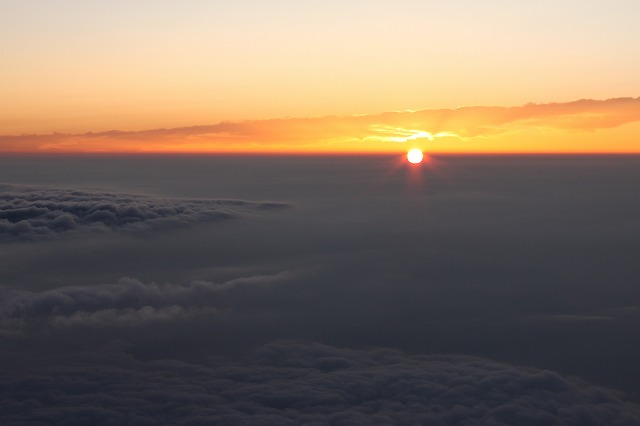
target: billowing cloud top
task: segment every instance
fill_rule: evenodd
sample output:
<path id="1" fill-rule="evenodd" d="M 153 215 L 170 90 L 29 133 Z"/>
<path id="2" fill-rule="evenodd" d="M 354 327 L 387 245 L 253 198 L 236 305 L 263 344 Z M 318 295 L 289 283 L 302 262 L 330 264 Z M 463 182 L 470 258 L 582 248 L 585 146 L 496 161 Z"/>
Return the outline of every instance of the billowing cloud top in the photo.
<path id="1" fill-rule="evenodd" d="M 3 361 L 12 367 L 3 378 L 3 387 L 12 391 L 0 395 L 0 415 L 9 425 L 27 422 L 81 423 L 87 419 L 97 419 L 94 424 L 276 424 L 280 425 L 313 424 L 428 424 L 441 425 L 472 424 L 497 426 L 516 425 L 640 425 L 640 409 L 617 392 L 565 377 L 555 372 L 516 366 L 475 357 L 448 355 L 411 355 L 386 348 L 346 349 L 313 342 L 277 341 L 258 348 L 248 358 L 199 364 L 170 359 L 147 361 L 136 359 L 124 351 L 126 344 L 114 341 L 99 351 L 66 354 L 48 353 L 46 361 L 32 353 L 27 358 L 9 349 L 2 351 Z M 145 327 L 204 319 L 208 330 L 217 323 L 229 325 L 226 313 L 232 312 L 237 298 L 286 285 L 296 274 L 287 271 L 276 274 L 250 276 L 219 283 L 195 281 L 185 285 L 146 283 L 127 277 L 114 284 L 63 287 L 41 292 L 5 289 L 0 294 L 0 338 L 17 334 L 26 338 L 63 330 L 98 333 L 105 327 L 127 329 L 130 333 Z M 53 370 L 42 366 L 55 365 Z"/>
<path id="2" fill-rule="evenodd" d="M 20 375 L 20 369 L 8 371 L 3 380 L 3 387 L 12 390 L 1 398 L 0 413 L 6 425 L 46 422 L 57 424 L 90 424 L 277 425 L 408 425 L 412 424 L 455 425 L 467 424 L 501 426 L 524 425 L 635 425 L 640 423 L 640 411 L 611 391 L 570 380 L 550 371 L 522 368 L 473 357 L 439 356 L 413 356 L 387 349 L 349 350 L 319 344 L 282 341 L 262 346 L 248 360 L 211 366 L 193 364 L 172 360 L 145 362 L 135 360 L 120 352 L 117 343 L 106 349 L 101 364 L 92 359 L 56 360 L 56 368 Z"/>
<path id="3" fill-rule="evenodd" d="M 287 207 L 289 204 L 274 202 L 259 202 L 225 199 L 165 199 L 134 195 L 82 191 L 63 189 L 52 189 L 10 185 L 0 185 L 0 241 L 45 239 L 82 231 L 104 232 L 156 230 L 237 217 L 245 214 L 262 210 Z"/>
<path id="4" fill-rule="evenodd" d="M 640 122 L 640 98 L 616 98 L 605 100 L 582 100 L 564 103 L 532 104 L 515 107 L 489 107 L 477 106 L 452 109 L 434 109 L 354 116 L 280 119 L 238 122 L 225 122 L 213 125 L 139 131 L 114 131 L 78 134 L 57 133 L 45 135 L 0 136 L 0 152 L 304 152 L 397 152 L 397 142 L 422 143 L 432 152 L 535 151 L 557 151 L 640 152 L 637 140 L 639 128 L 625 126 Z M 605 140 L 588 133 L 601 130 L 612 137 Z M 576 131 L 583 131 L 579 137 L 572 133 L 571 141 L 567 139 L 567 133 Z M 625 127 L 624 131 L 609 132 L 620 127 Z"/>

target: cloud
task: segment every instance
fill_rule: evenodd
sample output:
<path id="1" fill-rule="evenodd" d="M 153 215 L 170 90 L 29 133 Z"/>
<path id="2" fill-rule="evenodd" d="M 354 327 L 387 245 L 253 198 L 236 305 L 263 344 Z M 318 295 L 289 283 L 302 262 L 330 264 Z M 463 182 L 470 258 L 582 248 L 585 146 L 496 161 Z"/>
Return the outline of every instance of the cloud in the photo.
<path id="1" fill-rule="evenodd" d="M 221 310 L 228 309 L 235 293 L 242 292 L 247 293 L 287 281 L 293 275 L 289 271 L 276 274 L 236 278 L 222 283 L 203 281 L 193 281 L 186 285 L 147 283 L 131 278 L 122 278 L 115 284 L 110 284 L 87 286 L 67 286 L 39 293 L 0 287 L 0 326 L 7 335 L 15 334 L 26 327 L 34 328 L 45 327 L 62 328 L 78 326 L 83 327 L 126 327 L 164 321 L 186 319 L 198 316 L 214 314 Z"/>
<path id="2" fill-rule="evenodd" d="M 511 132 L 536 130 L 589 131 L 614 128 L 640 121 L 640 98 L 615 98 L 606 100 L 581 100 L 563 103 L 531 104 L 514 107 L 495 107 L 475 106 L 452 109 L 430 109 L 415 111 L 393 112 L 370 115 L 275 119 L 238 122 L 226 122 L 210 125 L 136 131 L 122 131 L 92 132 L 81 134 L 64 134 L 0 136 L 0 152 L 152 152 L 156 151 L 177 152 L 211 151 L 215 152 L 312 151 L 394 151 L 393 143 L 427 139 L 460 140 L 499 135 Z M 610 141 L 600 149 L 606 151 L 617 141 Z"/>
<path id="3" fill-rule="evenodd" d="M 591 315 L 560 314 L 554 315 L 538 315 L 528 316 L 523 319 L 535 322 L 564 323 L 579 322 L 584 322 L 589 323 L 594 322 L 611 321 L 615 319 L 613 316 Z"/>
<path id="4" fill-rule="evenodd" d="M 232 187 L 226 191 L 255 200 L 257 194 L 295 199 L 301 206 L 283 220 L 245 220 L 234 226 L 204 226 L 153 238 L 71 239 L 39 244 L 3 244 L 0 248 L 1 281 L 13 287 L 0 292 L 0 316 L 4 332 L 0 337 L 0 416 L 5 424 L 397 424 L 639 425 L 638 408 L 615 392 L 572 379 L 569 374 L 623 389 L 637 402 L 638 365 L 637 258 L 637 159 L 454 159 L 447 166 L 447 177 L 425 174 L 428 190 L 403 194 L 402 178 L 382 181 L 387 159 L 331 159 L 319 167 L 317 158 L 269 164 L 271 179 L 254 161 L 243 167 L 227 166 L 244 186 L 248 175 L 262 183 L 248 192 Z M 206 162 L 196 174 L 206 187 L 220 172 L 205 174 L 226 162 Z M 172 176 L 184 176 L 200 160 L 181 166 Z M 472 354 L 483 358 L 408 353 Z M 304 179 L 281 179 L 296 174 L 304 169 Z M 116 282 L 114 276 L 138 276 Z M 362 349 L 377 346 L 404 350 Z M 520 363 L 549 370 L 522 368 Z M 169 178 L 154 183 L 159 189 Z"/>
<path id="5" fill-rule="evenodd" d="M 248 359 L 199 365 L 173 360 L 140 361 L 130 358 L 116 342 L 91 354 L 49 355 L 48 363 L 35 363 L 33 359 L 25 360 L 15 354 L 4 359 L 16 367 L 29 360 L 29 369 L 7 369 L 4 375 L 0 411 L 4 425 L 48 423 L 63 424 L 176 424 L 273 425 L 324 424 L 347 425 L 402 424 L 454 425 L 458 424 L 499 425 L 640 425 L 640 407 L 625 401 L 615 392 L 564 377 L 552 371 L 524 368 L 479 358 L 447 355 L 418 356 L 383 348 L 360 350 L 344 349 L 310 342 L 277 341 L 260 347 Z"/>
<path id="6" fill-rule="evenodd" d="M 163 171 L 162 179 L 129 184 L 160 189 L 169 181 L 184 176 L 184 186 L 174 185 L 176 194 L 193 184 L 190 194 L 216 195 L 215 178 L 230 184 L 225 193 L 248 199 L 293 199 L 302 207 L 264 220 L 239 220 L 220 226 L 199 226 L 177 232 L 160 232 L 152 238 L 75 238 L 43 243 L 0 245 L 0 282 L 21 292 L 27 311 L 15 309 L 3 317 L 10 332 L 85 348 L 116 338 L 136 343 L 145 356 L 228 351 L 236 355 L 271 340 L 304 338 L 338 346 L 388 346 L 414 353 L 450 352 L 471 354 L 559 370 L 634 393 L 638 380 L 637 315 L 631 315 L 639 294 L 635 279 L 640 271 L 636 257 L 638 242 L 638 159 L 492 158 L 443 160 L 445 174 L 424 167 L 424 188 L 404 193 L 405 173 L 382 175 L 393 164 L 386 158 L 344 159 L 236 159 L 227 166 L 225 157 L 204 161 L 195 158 Z M 175 290 L 196 291 L 190 281 L 200 279 L 218 286 L 234 277 L 262 275 L 293 269 L 302 273 L 277 285 L 237 287 L 186 300 L 168 296 Z M 86 288 L 97 283 L 108 283 L 132 301 L 123 304 L 94 293 L 107 290 Z M 35 305 L 44 303 L 43 289 L 51 291 L 45 297 L 72 298 L 72 310 L 59 301 L 49 310 L 35 310 Z M 58 170 L 86 160 L 79 158 L 69 161 L 51 160 L 57 168 L 43 175 L 60 181 Z M 116 283 L 121 275 L 140 278 L 142 296 L 126 293 L 139 285 Z M 157 164 L 141 157 L 123 180 Z M 237 182 L 219 172 L 225 165 Z M 624 309 L 625 315 L 612 313 L 608 309 Z M 82 302 L 86 296 L 95 306 Z M 197 174 L 199 183 L 188 180 Z M 163 299 L 150 297 L 159 292 Z"/>
<path id="7" fill-rule="evenodd" d="M 48 239 L 85 231 L 96 232 L 139 232 L 180 227 L 202 222 L 209 222 L 239 217 L 261 211 L 288 207 L 286 203 L 220 199 L 165 199 L 135 195 L 31 187 L 0 184 L 0 241 Z"/>

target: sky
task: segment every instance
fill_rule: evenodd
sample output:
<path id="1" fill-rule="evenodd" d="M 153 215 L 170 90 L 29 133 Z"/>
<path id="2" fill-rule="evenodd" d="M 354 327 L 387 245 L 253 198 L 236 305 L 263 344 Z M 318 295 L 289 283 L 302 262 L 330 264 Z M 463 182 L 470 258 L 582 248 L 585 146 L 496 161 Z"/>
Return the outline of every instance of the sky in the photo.
<path id="1" fill-rule="evenodd" d="M 233 0 L 0 0 L 0 418 L 3 425 L 265 425 L 640 426 L 640 286 L 640 57 L 639 0 L 434 1 L 402 0 Z M 425 153 L 422 163 L 409 163 L 406 152 L 418 148 Z"/>
<path id="2" fill-rule="evenodd" d="M 552 115 L 532 123 L 525 118 L 513 123 L 507 132 L 474 133 L 465 127 L 409 120 L 411 124 L 386 121 L 382 113 L 482 107 L 522 108 L 528 104 L 568 104 L 581 100 L 638 99 L 640 68 L 636 42 L 640 37 L 635 18 L 640 12 L 640 5 L 633 0 L 597 1 L 483 1 L 457 0 L 448 2 L 402 1 L 243 1 L 91 1 L 3 1 L 0 6 L 0 49 L 3 53 L 0 90 L 0 151 L 43 152 L 339 152 L 361 153 L 406 151 L 415 139 L 397 144 L 404 131 L 441 136 L 418 138 L 421 148 L 437 152 L 638 152 L 638 103 L 630 103 L 615 124 L 598 126 L 602 113 L 599 109 L 576 112 L 594 123 L 575 130 L 556 125 L 566 117 Z M 259 121 L 278 126 L 277 139 L 242 131 L 201 135 L 197 141 L 185 141 L 179 133 L 182 128 Z M 141 132 L 162 129 L 175 131 L 169 142 L 112 134 L 100 145 L 82 135 L 112 131 Z M 305 130 L 303 144 L 297 127 L 284 119 L 344 118 L 343 127 L 325 135 L 322 119 Z M 373 118 L 366 132 L 352 124 L 355 115 Z M 376 139 L 378 128 L 395 126 L 388 139 Z M 48 134 L 50 143 L 39 143 Z M 493 127 L 493 121 L 478 124 Z"/>

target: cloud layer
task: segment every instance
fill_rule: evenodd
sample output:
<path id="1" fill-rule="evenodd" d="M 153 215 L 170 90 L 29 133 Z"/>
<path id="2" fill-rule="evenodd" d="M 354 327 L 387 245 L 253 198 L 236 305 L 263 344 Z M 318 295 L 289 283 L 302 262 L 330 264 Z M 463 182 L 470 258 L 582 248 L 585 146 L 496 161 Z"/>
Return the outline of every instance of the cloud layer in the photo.
<path id="1" fill-rule="evenodd" d="M 166 159 L 140 157 L 124 163 L 119 157 L 54 159 L 4 158 L 6 181 L 30 178 L 10 171 L 32 168 L 36 181 L 64 187 L 76 180 L 89 187 L 117 187 L 113 197 L 124 200 L 141 186 L 151 193 L 188 194 L 201 200 L 234 195 L 242 199 L 287 199 L 301 206 L 287 213 L 166 232 L 150 232 L 151 238 L 107 237 L 97 233 L 54 241 L 0 244 L 0 398 L 0 417 L 4 423 L 114 424 L 336 424 L 637 425 L 638 419 L 638 275 L 639 157 L 444 157 L 420 169 L 395 166 L 397 159 L 386 157 L 335 157 L 231 158 L 222 157 Z M 26 199 L 30 192 L 21 186 L 11 191 Z M 239 214 L 258 214 L 254 207 L 239 207 Z M 109 184 L 114 168 L 120 171 L 116 182 Z M 108 232 L 127 232 L 124 225 Z M 621 394 L 594 385 L 619 389 Z"/>
<path id="2" fill-rule="evenodd" d="M 387 349 L 349 350 L 319 344 L 282 341 L 262 346 L 248 359 L 231 363 L 219 362 L 209 365 L 196 365 L 173 360 L 142 362 L 128 357 L 116 343 L 99 354 L 70 362 L 67 358 L 54 359 L 50 367 L 31 368 L 29 375 L 15 371 L 5 374 L 0 395 L 0 414 L 5 425 L 32 424 L 112 424 L 145 425 L 157 424 L 190 425 L 218 424 L 223 425 L 321 425 L 423 424 L 436 425 L 569 425 L 580 426 L 597 425 L 628 426 L 640 424 L 640 408 L 626 402 L 613 392 L 571 380 L 549 371 L 523 368 L 471 357 L 443 356 L 413 356 Z"/>
<path id="3" fill-rule="evenodd" d="M 208 222 L 239 217 L 248 213 L 287 207 L 286 203 L 268 202 L 257 202 L 241 200 L 185 199 L 165 199 L 133 195 L 60 189 L 40 188 L 0 184 L 0 241 L 46 239 L 60 236 L 74 232 L 136 232 L 180 227 L 202 222 Z"/>
<path id="4" fill-rule="evenodd" d="M 227 122 L 211 125 L 137 131 L 113 131 L 79 134 L 58 133 L 43 135 L 0 136 L 0 152 L 42 151 L 47 152 L 85 152 L 212 151 L 216 152 L 287 151 L 394 151 L 393 143 L 419 140 L 430 141 L 431 148 L 441 152 L 448 148 L 432 144 L 435 139 L 457 142 L 449 146 L 449 150 L 458 151 L 459 141 L 496 136 L 513 132 L 590 131 L 614 128 L 640 121 L 640 98 L 615 98 L 606 100 L 580 100 L 566 103 L 530 104 L 514 107 L 495 107 L 475 106 L 452 109 L 433 109 L 355 116 L 275 119 L 255 121 Z M 629 141 L 610 140 L 598 145 L 601 152 L 617 151 Z M 537 145 L 547 143 L 560 144 L 567 143 L 563 138 L 550 140 L 548 133 L 543 140 L 536 138 Z M 502 150 L 517 149 L 517 144 L 523 142 L 522 137 L 500 146 Z M 483 151 L 483 145 L 466 146 L 467 151 Z"/>

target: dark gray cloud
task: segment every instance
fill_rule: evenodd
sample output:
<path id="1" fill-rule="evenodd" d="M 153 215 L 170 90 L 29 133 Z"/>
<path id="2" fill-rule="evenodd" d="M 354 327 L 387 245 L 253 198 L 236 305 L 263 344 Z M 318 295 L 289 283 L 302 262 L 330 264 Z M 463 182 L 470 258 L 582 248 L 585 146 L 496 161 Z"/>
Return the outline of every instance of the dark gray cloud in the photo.
<path id="1" fill-rule="evenodd" d="M 0 241 L 45 239 L 82 231 L 101 232 L 112 232 L 123 231 L 136 232 L 179 227 L 201 222 L 207 222 L 238 217 L 245 214 L 264 210 L 287 207 L 286 203 L 222 199 L 164 199 L 135 195 L 60 189 L 55 189 L 10 185 L 0 185 Z"/>
<path id="2" fill-rule="evenodd" d="M 5 425 L 40 424 L 150 425 L 155 424 L 188 425 L 212 424 L 229 425 L 322 425 L 422 424 L 437 425 L 569 425 L 582 426 L 597 425 L 628 426 L 640 424 L 640 407 L 626 402 L 615 392 L 561 376 L 555 372 L 514 366 L 474 357 L 450 356 L 414 356 L 388 349 L 351 350 L 318 344 L 281 341 L 262 346 L 246 360 L 199 365 L 172 360 L 138 361 L 125 354 L 115 341 L 98 355 L 76 356 L 72 360 L 50 356 L 48 367 L 29 361 L 31 368 L 5 373 L 0 395 L 0 415 Z"/>

